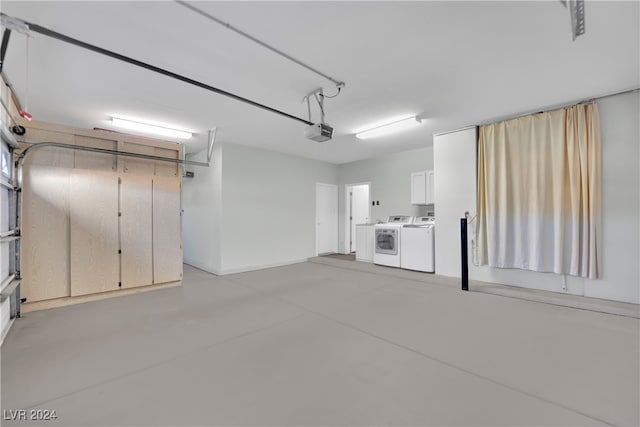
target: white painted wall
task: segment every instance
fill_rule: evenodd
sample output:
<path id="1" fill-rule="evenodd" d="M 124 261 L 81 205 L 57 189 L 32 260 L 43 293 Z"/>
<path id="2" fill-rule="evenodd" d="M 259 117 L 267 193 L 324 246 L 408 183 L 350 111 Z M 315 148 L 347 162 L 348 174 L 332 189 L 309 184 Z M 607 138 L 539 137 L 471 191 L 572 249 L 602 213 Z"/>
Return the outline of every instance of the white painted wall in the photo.
<path id="1" fill-rule="evenodd" d="M 598 102 L 601 116 L 603 189 L 602 196 L 602 207 L 603 223 L 602 232 L 603 250 L 601 259 L 602 265 L 602 279 L 594 280 L 584 280 L 584 292 L 586 296 L 640 303 L 640 113 L 640 93 L 627 94 L 603 99 Z"/>
<path id="2" fill-rule="evenodd" d="M 640 303 L 640 274 L 638 264 L 640 257 L 640 175 L 638 171 L 638 163 L 640 159 L 640 100 L 637 92 L 598 100 L 601 117 L 603 218 L 602 237 L 602 279 L 592 280 L 567 276 L 567 293 L 635 303 Z M 463 133 L 434 136 L 434 144 L 437 223 L 436 234 L 436 273 L 460 278 L 459 262 L 460 252 L 459 243 L 453 244 L 453 240 L 443 241 L 443 233 L 453 234 L 453 223 L 459 224 L 459 219 L 466 209 L 475 215 L 475 170 L 472 178 L 468 172 L 476 162 L 476 137 Z M 511 269 L 497 269 L 484 266 L 478 267 L 470 264 L 469 271 L 470 279 L 559 292 L 563 292 L 561 275 Z M 442 198 L 453 193 L 457 194 L 450 204 L 442 203 Z M 458 139 L 457 157 L 453 155 L 454 146 L 446 143 Z M 469 236 L 474 236 L 474 222 L 469 229 Z M 452 173 L 464 169 L 462 174 Z M 475 243 L 470 240 L 470 246 Z"/>
<path id="3" fill-rule="evenodd" d="M 225 274 L 299 262 L 315 255 L 316 248 L 315 231 L 315 202 L 317 182 L 336 184 L 336 165 L 235 144 L 219 143 L 215 147 L 211 168 L 191 167 L 195 174 L 193 179 L 185 178 L 183 186 L 183 242 L 185 263 L 198 267 L 215 274 Z M 206 161 L 205 151 L 189 158 L 200 161 Z"/>
<path id="4" fill-rule="evenodd" d="M 435 272 L 440 275 L 460 277 L 460 218 L 464 217 L 465 210 L 474 213 L 476 209 L 476 127 L 442 135 L 435 135 L 433 149 L 434 165 L 434 202 L 436 217 L 435 242 L 436 247 L 435 264 Z"/>
<path id="5" fill-rule="evenodd" d="M 220 235 L 222 204 L 222 145 L 217 143 L 214 147 L 213 157 L 209 167 L 188 166 L 195 174 L 194 178 L 184 178 L 182 200 L 183 212 L 183 254 L 184 262 L 210 272 L 218 272 L 221 267 L 221 256 Z M 188 157 L 191 160 L 206 162 L 207 158 L 206 150 Z"/>
<path id="6" fill-rule="evenodd" d="M 422 215 L 426 213 L 427 207 L 410 205 L 411 181 L 411 172 L 433 169 L 433 152 L 431 146 L 420 149 L 396 153 L 374 158 L 338 165 L 339 197 L 339 248 L 344 251 L 345 245 L 345 194 L 345 185 L 366 182 L 370 182 L 370 201 L 380 201 L 380 206 L 371 206 L 370 222 L 385 221 L 391 215 Z"/>
<path id="7" fill-rule="evenodd" d="M 222 255 L 220 273 L 224 274 L 303 261 L 316 255 L 315 226 L 316 206 L 316 182 L 336 184 L 336 165 L 235 144 L 223 144 L 222 190 L 222 220 L 221 239 Z"/>

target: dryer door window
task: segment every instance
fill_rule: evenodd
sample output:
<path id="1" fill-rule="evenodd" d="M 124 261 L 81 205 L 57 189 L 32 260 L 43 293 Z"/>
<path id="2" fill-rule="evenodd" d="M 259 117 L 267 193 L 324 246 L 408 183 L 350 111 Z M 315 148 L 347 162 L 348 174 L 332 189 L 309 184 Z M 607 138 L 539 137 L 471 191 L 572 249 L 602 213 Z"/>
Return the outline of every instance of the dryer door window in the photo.
<path id="1" fill-rule="evenodd" d="M 375 236 L 376 238 L 376 253 L 395 255 L 397 254 L 396 234 L 396 230 L 382 229 L 380 230 L 376 230 Z"/>

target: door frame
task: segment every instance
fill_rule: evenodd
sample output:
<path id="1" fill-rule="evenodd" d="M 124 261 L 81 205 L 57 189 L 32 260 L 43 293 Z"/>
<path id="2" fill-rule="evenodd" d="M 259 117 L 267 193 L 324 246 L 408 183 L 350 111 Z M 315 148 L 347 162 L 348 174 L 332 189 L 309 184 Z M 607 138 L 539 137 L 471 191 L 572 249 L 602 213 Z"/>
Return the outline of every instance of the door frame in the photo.
<path id="1" fill-rule="evenodd" d="M 363 185 L 367 185 L 369 189 L 367 206 L 368 208 L 368 217 L 371 222 L 371 182 L 359 182 L 355 183 L 345 184 L 344 190 L 345 194 L 345 201 L 344 218 L 345 222 L 344 227 L 344 241 L 343 254 L 351 254 L 351 248 L 350 244 L 351 240 L 351 222 L 350 217 L 352 216 L 351 212 L 350 187 L 354 186 Z"/>
<path id="2" fill-rule="evenodd" d="M 329 187 L 335 189 L 336 195 L 336 201 L 335 217 L 336 225 L 335 248 L 334 253 L 337 253 L 339 248 L 338 223 L 339 225 L 338 207 L 338 203 L 339 199 L 338 194 L 338 184 L 318 183 L 317 181 L 316 186 L 316 192 L 315 197 L 316 201 L 315 212 L 315 255 L 318 256 L 319 254 L 319 241 L 318 237 L 319 225 L 318 221 L 319 203 L 319 187 Z"/>

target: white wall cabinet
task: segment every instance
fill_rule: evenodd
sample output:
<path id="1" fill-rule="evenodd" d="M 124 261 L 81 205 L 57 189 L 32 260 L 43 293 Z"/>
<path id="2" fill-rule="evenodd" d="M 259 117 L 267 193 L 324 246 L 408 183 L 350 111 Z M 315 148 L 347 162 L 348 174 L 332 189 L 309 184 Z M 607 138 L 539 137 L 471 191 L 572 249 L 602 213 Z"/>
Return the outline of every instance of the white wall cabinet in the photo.
<path id="1" fill-rule="evenodd" d="M 356 225 L 356 240 L 357 244 L 356 251 L 356 260 L 368 262 L 373 262 L 374 252 L 374 245 L 375 233 L 373 225 Z"/>
<path id="2" fill-rule="evenodd" d="M 411 174 L 411 204 L 416 205 L 428 205 L 434 203 L 434 171 L 432 170 L 427 171 L 415 172 Z"/>

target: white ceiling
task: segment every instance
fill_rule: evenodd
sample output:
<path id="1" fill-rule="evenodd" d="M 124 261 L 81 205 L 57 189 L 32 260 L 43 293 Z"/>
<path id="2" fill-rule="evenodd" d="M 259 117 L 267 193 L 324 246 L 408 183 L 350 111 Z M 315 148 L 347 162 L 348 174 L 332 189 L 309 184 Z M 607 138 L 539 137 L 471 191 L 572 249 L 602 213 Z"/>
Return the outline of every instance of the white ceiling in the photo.
<path id="1" fill-rule="evenodd" d="M 198 133 L 185 144 L 190 152 L 205 146 L 207 129 L 218 127 L 217 141 L 248 145 L 336 163 L 340 163 L 431 145 L 432 134 L 511 115 L 633 88 L 640 86 L 640 2 L 586 2 L 586 34 L 571 42 L 569 14 L 559 1 L 507 2 L 193 2 L 195 6 L 260 39 L 331 76 L 347 83 L 339 97 L 325 101 L 328 122 L 335 127 L 335 139 L 321 144 L 303 138 L 304 124 L 186 84 L 35 33 L 29 42 L 28 87 L 26 83 L 25 36 L 13 32 L 4 68 L 20 99 L 35 119 L 88 128 L 110 128 L 109 119 L 114 115 L 164 123 Z M 209 20 L 174 2 L 58 2 L 2 1 L 2 12 L 203 82 L 306 119 L 307 109 L 302 96 L 321 86 L 327 95 L 335 92 L 331 82 Z M 353 131 L 388 117 L 412 113 L 428 117 L 418 129 L 386 138 L 359 141 Z"/>

